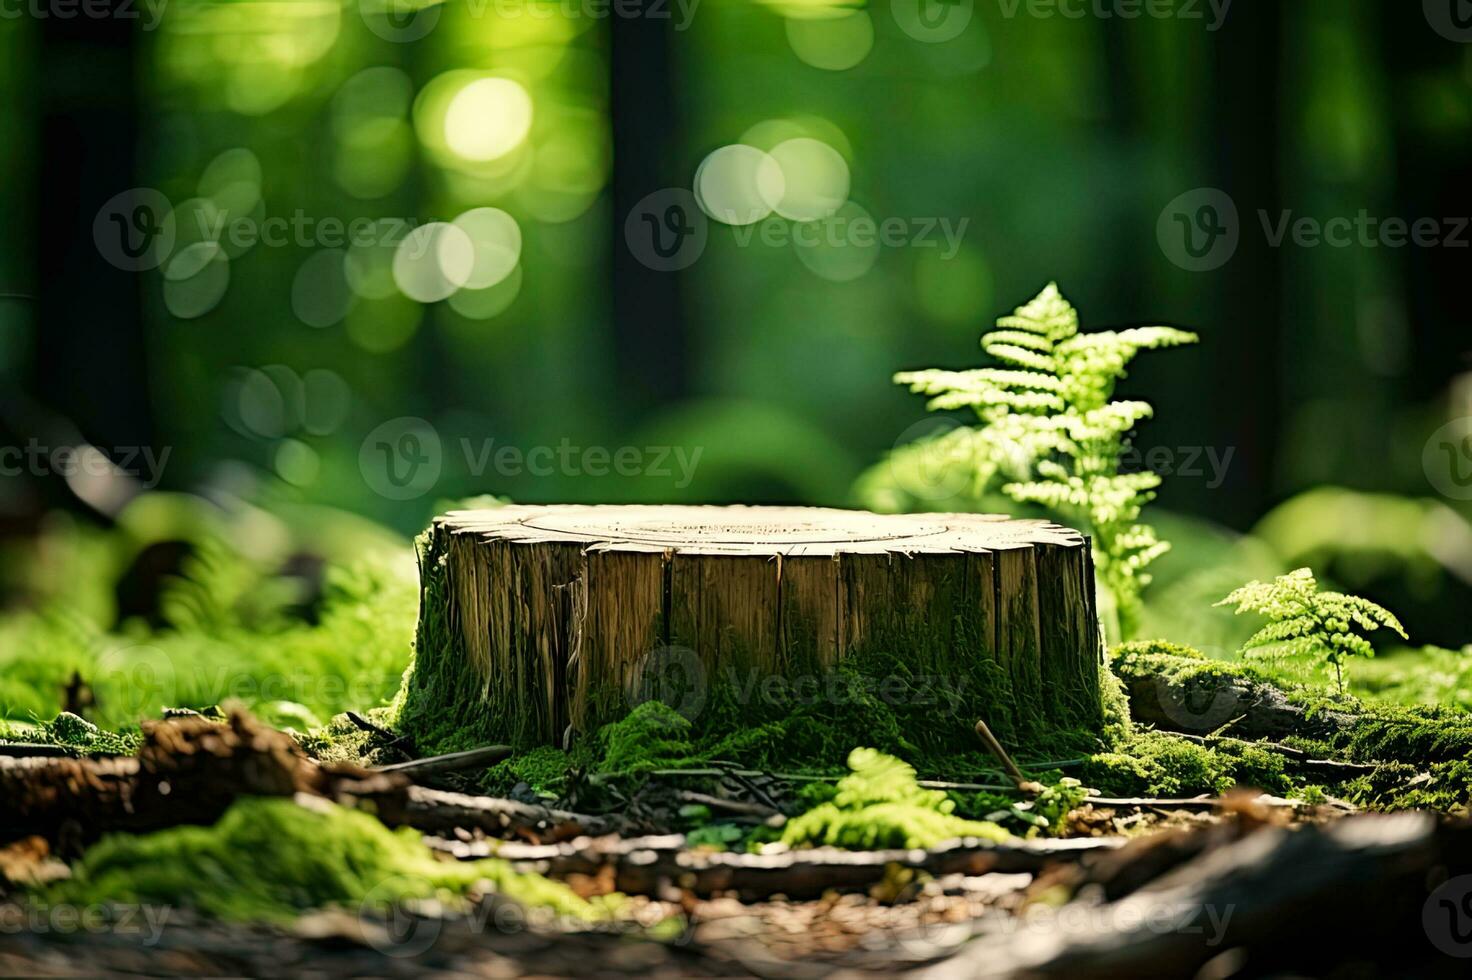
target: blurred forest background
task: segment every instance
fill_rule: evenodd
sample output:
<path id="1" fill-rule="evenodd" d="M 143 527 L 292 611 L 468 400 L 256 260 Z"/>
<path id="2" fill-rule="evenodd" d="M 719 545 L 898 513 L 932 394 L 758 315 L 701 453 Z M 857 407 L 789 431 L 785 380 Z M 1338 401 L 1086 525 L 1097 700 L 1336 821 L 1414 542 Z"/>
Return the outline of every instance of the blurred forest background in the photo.
<path id="1" fill-rule="evenodd" d="M 0 21 L 0 444 L 96 447 L 125 470 L 130 448 L 169 452 L 157 490 L 286 515 L 293 534 L 412 535 L 445 500 L 490 493 L 528 502 L 704 501 L 905 504 L 854 481 L 917 430 L 924 403 L 889 381 L 896 369 L 980 364 L 977 336 L 996 318 L 1056 279 L 1091 328 L 1164 322 L 1199 332 L 1198 346 L 1140 358 L 1126 388 L 1157 405 L 1136 446 L 1166 474 L 1156 518 L 1178 548 L 1159 566 L 1162 591 L 1250 541 L 1273 556 L 1192 586 L 1190 610 L 1225 593 L 1238 569 L 1305 563 L 1402 611 L 1415 639 L 1458 647 L 1472 635 L 1472 506 L 1427 469 L 1432 433 L 1472 414 L 1467 229 L 1450 234 L 1472 211 L 1472 47 L 1449 5 L 1343 0 L 1209 4 L 1110 2 L 710 0 L 612 6 L 592 0 L 456 0 L 401 9 L 329 1 L 176 0 L 123 17 L 58 17 L 38 0 Z M 56 525 L 132 523 L 131 575 L 148 540 L 169 537 L 172 517 L 138 517 L 138 480 L 59 476 L 46 464 L 0 478 L 0 523 L 16 542 Z M 702 253 L 682 269 L 662 272 L 631 244 L 631 221 L 651 193 L 688 190 L 710 214 Z M 167 199 L 173 242 L 155 269 L 119 269 L 95 233 L 112 200 L 138 187 Z M 1272 242 L 1283 212 L 1312 217 L 1437 218 L 1446 240 L 1432 246 Z M 1238 212 L 1236 251 L 1201 270 L 1165 243 L 1171 203 L 1203 187 L 1224 191 Z M 401 494 L 365 473 L 365 439 L 407 417 L 426 420 L 441 447 L 435 479 Z M 496 447 L 638 447 L 644 471 L 621 474 L 584 456 L 545 475 L 493 461 Z M 801 238 L 826 210 L 905 221 L 907 244 Z M 345 243 L 329 226 L 362 218 L 407 231 L 418 252 L 393 239 Z M 258 242 L 210 231 L 274 219 L 309 229 Z M 688 480 L 671 456 L 654 472 L 654 447 L 700 454 Z M 782 202 L 749 195 L 778 168 Z M 11 562 L 8 601 L 26 602 Z"/>

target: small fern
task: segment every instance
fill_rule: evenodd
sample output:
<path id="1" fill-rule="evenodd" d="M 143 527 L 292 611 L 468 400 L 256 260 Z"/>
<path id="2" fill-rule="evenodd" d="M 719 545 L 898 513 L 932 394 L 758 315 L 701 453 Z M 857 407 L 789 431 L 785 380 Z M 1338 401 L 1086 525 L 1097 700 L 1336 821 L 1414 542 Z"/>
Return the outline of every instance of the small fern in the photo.
<path id="1" fill-rule="evenodd" d="M 1153 471 L 1120 473 L 1130 431 L 1153 411 L 1143 400 L 1113 400 L 1114 388 L 1139 350 L 1170 347 L 1195 342 L 1195 334 L 1160 326 L 1080 333 L 1077 312 L 1051 283 L 1035 299 L 997 321 L 997 329 L 984 335 L 980 345 L 1003 366 L 961 371 L 929 370 L 896 374 L 894 380 L 930 397 L 930 410 L 972 409 L 983 425 L 954 432 L 946 438 L 968 447 L 976 469 L 975 496 L 1000 479 L 1002 491 L 1015 501 L 1040 505 L 1092 533 L 1098 574 L 1115 599 L 1121 636 L 1131 638 L 1139 620 L 1141 590 L 1150 582 L 1145 567 L 1170 547 L 1138 518 L 1161 480 Z"/>
<path id="2" fill-rule="evenodd" d="M 869 748 L 855 748 L 847 758 L 851 773 L 839 781 L 835 796 L 787 822 L 781 841 L 790 846 L 834 846 L 857 849 L 930 847 L 947 840 L 969 837 L 1005 842 L 1012 836 L 994 823 L 968 820 L 953 815 L 955 804 L 944 791 L 923 789 L 917 783 L 915 770 L 907 763 Z"/>
<path id="3" fill-rule="evenodd" d="M 1385 626 L 1408 640 L 1406 632 L 1393 614 L 1370 600 L 1337 592 L 1321 592 L 1310 568 L 1299 568 L 1268 583 L 1255 580 L 1235 590 L 1215 605 L 1235 605 L 1237 613 L 1250 612 L 1264 615 L 1270 621 L 1244 643 L 1243 654 L 1265 651 L 1284 656 L 1318 655 L 1327 666 L 1333 665 L 1339 694 L 1344 692 L 1343 663 L 1350 656 L 1373 657 L 1374 651 L 1369 641 L 1356 631 L 1371 632 Z"/>

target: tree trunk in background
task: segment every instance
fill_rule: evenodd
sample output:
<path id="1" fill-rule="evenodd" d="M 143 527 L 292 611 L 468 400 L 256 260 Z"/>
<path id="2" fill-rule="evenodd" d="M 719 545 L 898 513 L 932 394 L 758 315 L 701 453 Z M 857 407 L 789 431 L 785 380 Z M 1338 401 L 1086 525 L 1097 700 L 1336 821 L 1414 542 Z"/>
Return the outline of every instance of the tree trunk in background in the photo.
<path id="1" fill-rule="evenodd" d="M 139 38 L 136 19 L 121 16 L 79 17 L 48 17 L 40 20 L 42 78 L 37 90 L 41 134 L 36 217 L 38 246 L 35 264 L 38 294 L 33 395 L 38 403 L 73 422 L 82 437 L 103 448 L 152 445 L 153 433 L 142 304 L 147 275 L 117 268 L 105 259 L 94 241 L 93 222 L 102 206 L 117 194 L 141 185 L 136 166 Z M 54 433 L 27 433 L 45 441 L 58 438 Z"/>
<path id="2" fill-rule="evenodd" d="M 676 188 L 690 189 L 693 173 L 682 172 L 683 153 L 678 98 L 682 90 L 673 62 L 672 20 L 655 16 L 611 17 L 611 115 L 613 154 L 611 235 L 612 245 L 613 355 L 616 374 L 621 380 L 624 418 L 634 422 L 653 409 L 681 398 L 689 390 L 689 327 L 682 301 L 682 271 L 650 268 L 648 239 L 633 248 L 625 230 L 629 217 L 650 194 Z M 654 217 L 663 219 L 671 202 L 661 197 Z M 636 220 L 631 234 L 654 233 Z M 686 215 L 689 220 L 704 221 L 697 215 Z"/>
<path id="3" fill-rule="evenodd" d="M 1239 285 L 1217 293 L 1217 329 L 1209 355 L 1216 368 L 1201 375 L 1214 374 L 1231 382 L 1195 388 L 1193 398 L 1198 410 L 1192 423 L 1219 419 L 1215 433 L 1229 440 L 1217 449 L 1235 448 L 1228 481 L 1221 487 L 1209 489 L 1202 480 L 1190 481 L 1188 509 L 1230 526 L 1249 527 L 1274 501 L 1280 428 L 1284 421 L 1282 359 L 1284 333 L 1294 320 L 1284 307 L 1282 250 L 1270 247 L 1258 226 L 1257 208 L 1275 212 L 1282 200 L 1278 153 L 1282 92 L 1283 12 L 1279 4 L 1235 4 L 1214 37 L 1214 99 L 1218 121 L 1216 178 L 1237 203 L 1240 238 L 1237 252 L 1218 277 Z"/>

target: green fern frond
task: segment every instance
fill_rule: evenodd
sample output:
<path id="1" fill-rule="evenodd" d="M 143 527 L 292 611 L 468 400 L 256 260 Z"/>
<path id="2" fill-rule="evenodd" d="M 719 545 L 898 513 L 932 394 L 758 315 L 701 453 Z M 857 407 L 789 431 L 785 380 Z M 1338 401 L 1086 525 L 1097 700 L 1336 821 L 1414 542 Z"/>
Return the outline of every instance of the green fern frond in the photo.
<path id="1" fill-rule="evenodd" d="M 1169 547 L 1138 521 L 1160 480 L 1156 473 L 1121 473 L 1129 433 L 1154 410 L 1142 400 L 1112 400 L 1116 383 L 1125 375 L 1125 367 L 1140 350 L 1170 347 L 1196 340 L 1195 335 L 1168 327 L 1148 327 L 1080 334 L 1078 313 L 1052 282 L 1035 297 L 995 323 L 997 328 L 982 335 L 981 347 L 1000 364 L 968 371 L 917 371 L 898 373 L 894 380 L 927 397 L 930 410 L 972 409 L 980 420 L 977 495 L 998 481 L 1001 491 L 1019 503 L 1040 505 L 1064 522 L 1082 526 L 1092 534 L 1099 580 L 1115 595 L 1121 635 L 1133 636 L 1143 587 L 1150 581 L 1145 568 Z"/>
<path id="2" fill-rule="evenodd" d="M 1327 665 L 1333 667 L 1339 690 L 1343 692 L 1343 662 L 1350 657 L 1373 657 L 1374 649 L 1369 640 L 1355 631 L 1371 632 L 1382 627 L 1390 628 L 1404 638 L 1408 638 L 1400 623 L 1388 610 L 1364 598 L 1331 591 L 1319 593 L 1317 581 L 1309 568 L 1299 568 L 1267 583 L 1255 580 L 1235 590 L 1215 605 L 1235 606 L 1238 613 L 1249 612 L 1265 616 L 1270 621 L 1255 633 L 1243 647 L 1244 655 L 1263 652 L 1289 656 L 1316 655 Z"/>

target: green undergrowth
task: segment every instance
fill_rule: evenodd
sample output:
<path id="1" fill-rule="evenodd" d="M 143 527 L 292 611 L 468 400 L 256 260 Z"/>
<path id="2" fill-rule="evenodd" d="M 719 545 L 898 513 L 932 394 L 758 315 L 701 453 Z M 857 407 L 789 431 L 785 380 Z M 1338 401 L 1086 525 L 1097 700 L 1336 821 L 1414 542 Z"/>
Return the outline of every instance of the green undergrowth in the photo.
<path id="1" fill-rule="evenodd" d="M 1248 743 L 1218 742 L 1209 748 L 1160 731 L 1137 732 L 1114 752 L 1092 759 L 1086 778 L 1132 787 L 1138 792 L 1189 791 L 1192 786 L 1221 787 L 1235 782 L 1290 796 L 1323 789 L 1359 805 L 1379 809 L 1425 807 L 1446 811 L 1461 809 L 1472 797 L 1472 715 L 1457 705 L 1401 705 L 1326 694 L 1321 689 L 1287 682 L 1271 665 L 1231 662 L 1207 657 L 1192 648 L 1161 641 L 1146 641 L 1116 646 L 1111 657 L 1113 669 L 1126 679 L 1164 678 L 1207 700 L 1218 684 L 1246 682 L 1261 691 L 1274 690 L 1301 715 L 1298 724 L 1280 737 L 1282 744 L 1317 758 L 1374 766 L 1372 772 L 1319 785 L 1320 779 L 1297 775 L 1282 753 Z M 1224 719 L 1226 734 L 1230 735 L 1230 719 Z"/>
<path id="2" fill-rule="evenodd" d="M 781 840 L 791 847 L 830 846 L 858 849 L 931 847 L 947 840 L 970 837 L 1002 842 L 1013 836 L 994 823 L 964 819 L 955 815 L 956 802 L 941 791 L 924 789 L 917 785 L 915 769 L 898 759 L 867 748 L 856 748 L 848 755 L 849 774 L 839 781 L 832 799 L 819 804 L 787 822 Z"/>
<path id="3" fill-rule="evenodd" d="M 696 769 L 723 762 L 764 771 L 805 775 L 840 776 L 846 771 L 842 762 L 855 745 L 869 744 L 912 765 L 926 778 L 994 782 L 1003 778 L 995 759 L 980 748 L 947 754 L 922 752 L 897 729 L 886 731 L 878 724 L 866 732 L 858 721 L 826 727 L 821 720 L 800 713 L 785 721 L 773 720 L 750 728 L 731 731 L 720 725 L 701 725 L 660 701 L 652 700 L 637 706 L 624 718 L 604 726 L 566 751 L 551 747 L 530 748 L 488 770 L 481 781 L 483 791 L 504 794 L 522 782 L 544 796 L 559 797 L 569 788 L 571 772 L 593 777 L 595 784 L 616 779 L 639 781 L 657 770 Z M 1019 758 L 1055 761 L 1103 746 L 1100 733 L 1067 732 L 1052 741 L 1019 747 Z"/>
<path id="4" fill-rule="evenodd" d="M 143 629 L 133 623 L 125 632 L 111 632 L 89 619 L 59 607 L 13 614 L 0 621 L 0 718 L 19 720 L 54 717 L 64 706 L 65 690 L 74 673 L 82 678 L 94 701 L 88 715 L 105 729 L 132 726 L 141 718 L 158 717 L 164 707 L 203 708 L 230 700 L 240 701 L 265 720 L 302 730 L 320 724 L 341 711 L 386 703 L 397 692 L 412 635 L 416 596 L 413 580 L 391 565 L 374 562 L 331 570 L 317 623 L 292 621 L 261 631 L 240 624 L 212 625 L 208 632 L 187 628 Z"/>
<path id="5" fill-rule="evenodd" d="M 495 859 L 460 862 L 438 860 L 411 829 L 389 830 L 368 814 L 326 803 L 311 808 L 284 799 L 242 798 L 211 827 L 182 826 L 144 835 L 110 835 L 88 849 L 73 869 L 73 876 L 37 896 L 51 904 L 133 903 L 189 908 L 219 919 L 284 922 L 309 909 L 340 907 L 353 912 L 405 899 L 434 898 L 454 904 L 472 890 L 493 890 L 521 903 L 590 922 L 607 917 L 610 904 L 585 902 L 565 886 L 537 875 L 514 872 L 508 863 Z"/>
<path id="6" fill-rule="evenodd" d="M 17 742 L 52 745 L 68 748 L 80 755 L 129 755 L 134 753 L 141 742 L 141 734 L 136 728 L 111 731 L 99 727 L 75 714 L 62 712 L 49 722 L 34 724 L 20 724 L 0 722 L 0 742 Z"/>

